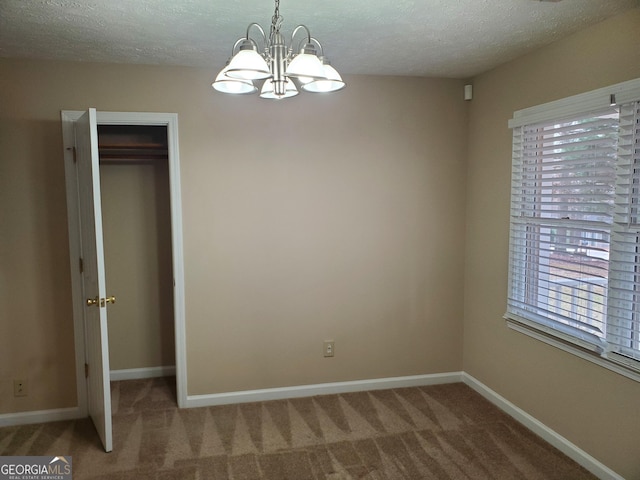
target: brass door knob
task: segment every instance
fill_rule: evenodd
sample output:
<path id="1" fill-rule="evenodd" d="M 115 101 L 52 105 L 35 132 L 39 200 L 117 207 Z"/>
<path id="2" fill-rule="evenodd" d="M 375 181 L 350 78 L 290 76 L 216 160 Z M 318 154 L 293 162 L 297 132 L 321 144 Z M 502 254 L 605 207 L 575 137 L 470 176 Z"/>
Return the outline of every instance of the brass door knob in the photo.
<path id="1" fill-rule="evenodd" d="M 98 297 L 96 297 L 92 299 L 87 299 L 86 301 L 86 305 L 89 306 L 97 306 L 98 304 Z"/>

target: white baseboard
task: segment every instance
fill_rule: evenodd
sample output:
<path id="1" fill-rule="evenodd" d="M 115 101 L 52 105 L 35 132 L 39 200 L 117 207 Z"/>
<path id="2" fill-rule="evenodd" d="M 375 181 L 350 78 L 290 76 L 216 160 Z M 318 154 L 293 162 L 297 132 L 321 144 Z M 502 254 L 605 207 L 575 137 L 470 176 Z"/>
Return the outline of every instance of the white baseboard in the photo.
<path id="1" fill-rule="evenodd" d="M 464 372 L 445 373 L 398 377 L 276 388 L 187 396 L 185 407 L 190 408 L 212 406 L 225 404 L 242 403 L 364 391 L 463 382 L 524 426 L 582 466 L 600 479 L 613 480 L 624 480 L 624 478 L 559 434 L 470 375 Z M 0 427 L 74 419 L 86 417 L 87 413 L 82 411 L 78 406 L 72 408 L 0 414 Z M 175 375 L 175 366 L 119 370 L 111 371 L 111 381 L 146 378 Z"/>
<path id="2" fill-rule="evenodd" d="M 624 478 L 562 436 L 494 391 L 467 373 L 463 372 L 462 377 L 463 382 L 520 423 L 596 476 L 601 479 L 614 480 L 624 480 Z"/>
<path id="3" fill-rule="evenodd" d="M 110 381 L 115 381 L 139 379 L 153 378 L 167 376 L 174 376 L 176 371 L 175 366 L 163 366 L 159 367 L 154 367 L 140 368 L 116 370 L 110 370 Z"/>
<path id="4" fill-rule="evenodd" d="M 463 372 L 452 372 L 448 373 L 420 375 L 341 382 L 286 387 L 202 395 L 187 395 L 186 408 L 212 406 L 226 404 L 254 402 L 321 395 L 396 388 L 431 385 L 461 382 Z"/>
<path id="5" fill-rule="evenodd" d="M 45 410 L 10 413 L 6 414 L 0 414 L 0 427 L 50 422 L 83 418 L 87 416 L 86 412 L 82 412 L 79 407 L 73 407 L 69 408 Z"/>

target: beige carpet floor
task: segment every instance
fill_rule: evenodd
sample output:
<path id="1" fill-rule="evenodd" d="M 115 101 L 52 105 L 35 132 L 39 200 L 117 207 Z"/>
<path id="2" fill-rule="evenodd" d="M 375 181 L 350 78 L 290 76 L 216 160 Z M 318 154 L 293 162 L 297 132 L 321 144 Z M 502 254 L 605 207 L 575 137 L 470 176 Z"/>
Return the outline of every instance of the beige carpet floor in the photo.
<path id="1" fill-rule="evenodd" d="M 0 428 L 0 455 L 72 455 L 74 479 L 138 479 L 293 480 L 496 479 L 567 480 L 596 478 L 588 472 L 496 408 L 464 384 L 455 384 L 376 391 L 182 410 L 176 408 L 174 378 L 112 382 L 114 449 L 110 454 L 103 451 L 89 419 Z"/>

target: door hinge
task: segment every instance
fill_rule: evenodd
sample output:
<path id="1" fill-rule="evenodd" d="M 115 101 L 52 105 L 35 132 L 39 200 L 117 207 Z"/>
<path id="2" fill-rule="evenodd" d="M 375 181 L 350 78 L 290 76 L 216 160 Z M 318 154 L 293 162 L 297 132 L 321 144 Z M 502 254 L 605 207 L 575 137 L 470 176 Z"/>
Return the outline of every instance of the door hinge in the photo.
<path id="1" fill-rule="evenodd" d="M 83 263 L 83 259 L 81 258 L 79 258 L 79 269 L 80 273 L 83 273 L 84 272 Z"/>
<path id="2" fill-rule="evenodd" d="M 89 374 L 89 364 L 87 363 L 84 364 L 85 370 L 85 378 L 88 378 Z"/>

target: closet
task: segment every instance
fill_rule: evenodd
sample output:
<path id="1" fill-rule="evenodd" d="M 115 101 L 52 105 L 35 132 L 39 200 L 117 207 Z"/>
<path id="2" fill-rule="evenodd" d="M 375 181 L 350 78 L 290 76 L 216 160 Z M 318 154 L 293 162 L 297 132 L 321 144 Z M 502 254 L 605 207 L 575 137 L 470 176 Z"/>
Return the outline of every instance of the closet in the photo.
<path id="1" fill-rule="evenodd" d="M 109 310 L 108 327 L 111 379 L 136 378 L 157 376 L 174 368 L 175 360 L 171 222 L 167 126 L 119 125 L 98 125 L 98 138 L 106 282 L 110 291 L 116 296 L 116 302 Z"/>

